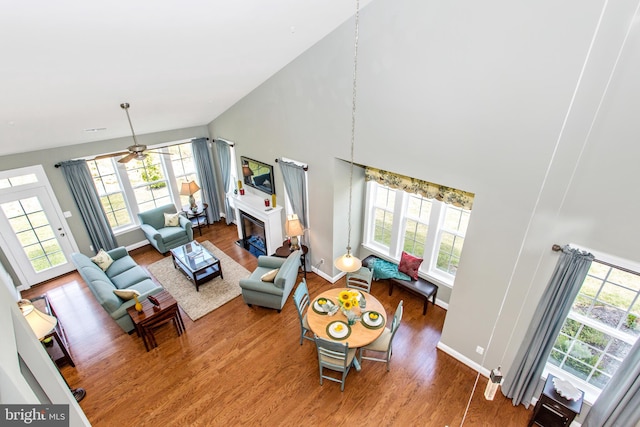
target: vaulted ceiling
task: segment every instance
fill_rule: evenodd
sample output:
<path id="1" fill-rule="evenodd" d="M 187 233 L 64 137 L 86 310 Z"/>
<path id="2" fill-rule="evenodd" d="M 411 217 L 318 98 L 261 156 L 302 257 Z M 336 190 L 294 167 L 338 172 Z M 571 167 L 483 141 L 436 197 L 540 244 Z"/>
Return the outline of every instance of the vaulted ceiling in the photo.
<path id="1" fill-rule="evenodd" d="M 130 114 L 136 135 L 207 124 L 354 14 L 356 7 L 355 0 L 199 0 L 189 1 L 165 0 L 113 0 L 106 2 L 32 0 L 23 2 L 5 3 L 0 18 L 1 61 L 0 72 L 0 156 L 60 146 L 108 139 L 130 135 L 129 125 L 120 103 L 131 103 Z M 360 0 L 361 8 L 372 0 Z"/>

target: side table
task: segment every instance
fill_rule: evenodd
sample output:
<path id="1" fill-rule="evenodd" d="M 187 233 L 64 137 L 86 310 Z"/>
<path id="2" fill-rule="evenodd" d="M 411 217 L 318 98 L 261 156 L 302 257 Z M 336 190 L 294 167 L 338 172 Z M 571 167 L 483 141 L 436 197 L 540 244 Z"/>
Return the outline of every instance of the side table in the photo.
<path id="1" fill-rule="evenodd" d="M 184 331 L 184 324 L 181 317 L 177 303 L 173 297 L 165 290 L 153 295 L 158 300 L 160 304 L 159 308 L 155 309 L 153 304 L 147 299 L 141 301 L 142 307 L 142 312 L 137 312 L 134 306 L 128 307 L 127 311 L 133 322 L 137 333 L 142 339 L 147 351 L 157 346 L 153 329 L 165 323 L 172 321 L 179 337 Z"/>
<path id="2" fill-rule="evenodd" d="M 43 343 L 49 338 L 55 339 L 55 346 L 48 352 L 56 365 L 62 362 L 66 361 L 70 366 L 75 367 L 75 365 L 69 351 L 66 336 L 62 325 L 49 299 L 46 294 L 33 298 L 31 301 L 35 306 L 44 312 L 56 318 L 57 322 L 53 330 L 43 337 L 41 340 L 46 348 L 47 346 Z M 57 357 L 62 353 L 61 357 Z"/>
<path id="3" fill-rule="evenodd" d="M 531 419 L 528 425 L 530 427 L 535 424 L 546 427 L 568 427 L 580 412 L 583 402 L 584 394 L 581 390 L 581 397 L 577 400 L 568 400 L 558 394 L 554 387 L 553 380 L 555 376 L 548 374 L 543 390 L 537 402 Z"/>
<path id="4" fill-rule="evenodd" d="M 291 253 L 290 245 L 286 239 L 281 247 L 277 248 L 273 255 L 279 257 L 283 258 L 287 258 Z M 303 272 L 306 281 L 306 255 L 308 252 L 308 246 L 300 244 L 300 247 L 302 252 L 301 259 L 301 265 Z"/>
<path id="5" fill-rule="evenodd" d="M 195 211 L 191 210 L 189 206 L 183 206 L 182 210 L 185 215 L 193 224 L 193 228 L 197 228 L 202 237 L 202 232 L 201 227 L 205 226 L 209 227 L 208 218 L 206 212 L 208 208 L 208 204 L 204 203 L 197 205 L 197 210 Z"/>

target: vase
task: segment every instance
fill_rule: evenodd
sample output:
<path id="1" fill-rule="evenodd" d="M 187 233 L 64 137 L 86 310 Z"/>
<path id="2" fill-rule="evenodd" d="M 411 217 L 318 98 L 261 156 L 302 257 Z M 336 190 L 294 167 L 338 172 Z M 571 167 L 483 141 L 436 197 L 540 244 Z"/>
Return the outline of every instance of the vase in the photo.
<path id="1" fill-rule="evenodd" d="M 357 319 L 357 315 L 353 310 L 349 310 L 343 309 L 342 311 L 346 318 L 347 318 L 347 322 L 349 325 L 353 325 L 356 323 Z"/>
<path id="2" fill-rule="evenodd" d="M 139 313 L 143 311 L 142 305 L 139 301 L 136 295 L 134 295 L 135 304 L 135 308 L 138 313 L 139 311 Z"/>

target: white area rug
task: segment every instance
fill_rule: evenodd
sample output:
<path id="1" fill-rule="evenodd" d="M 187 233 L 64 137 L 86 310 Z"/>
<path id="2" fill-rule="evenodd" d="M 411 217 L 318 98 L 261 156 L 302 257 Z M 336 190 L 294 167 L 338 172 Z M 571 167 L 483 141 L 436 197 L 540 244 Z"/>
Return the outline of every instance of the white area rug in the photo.
<path id="1" fill-rule="evenodd" d="M 155 278 L 176 300 L 185 313 L 194 321 L 223 305 L 241 294 L 241 289 L 238 281 L 249 276 L 250 272 L 208 241 L 201 244 L 211 253 L 220 260 L 224 279 L 217 277 L 200 285 L 198 293 L 194 284 L 187 279 L 185 275 L 174 266 L 170 255 L 150 265 L 147 269 Z"/>

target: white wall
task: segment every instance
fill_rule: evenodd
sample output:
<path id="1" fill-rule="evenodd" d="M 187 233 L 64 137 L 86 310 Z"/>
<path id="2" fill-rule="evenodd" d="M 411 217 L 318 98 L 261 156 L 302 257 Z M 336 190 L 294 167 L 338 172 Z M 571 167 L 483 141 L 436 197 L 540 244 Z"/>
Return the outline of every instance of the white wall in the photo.
<path id="1" fill-rule="evenodd" d="M 638 110 L 637 76 L 640 66 L 636 53 L 638 32 L 635 28 L 601 110 L 597 109 L 637 3 L 630 1 L 578 0 L 525 2 L 495 1 L 375 0 L 361 12 L 355 162 L 474 192 L 476 200 L 457 278 L 450 300 L 441 342 L 468 360 L 490 368 L 500 364 L 507 370 L 557 258 L 550 245 L 574 242 L 625 258 L 637 259 L 640 232 L 632 217 L 639 206 L 635 193 L 640 130 L 633 116 Z M 351 20 L 314 46 L 210 124 L 210 134 L 238 141 L 238 153 L 263 160 L 281 155 L 308 163 L 311 219 L 314 230 L 313 265 L 321 258 L 330 259 L 344 250 L 342 239 L 346 221 L 339 191 L 345 180 L 334 159 L 348 159 L 350 134 L 353 25 Z M 489 348 L 484 357 L 475 353 L 476 344 Z M 336 273 L 327 262 L 320 270 L 331 275 Z"/>

